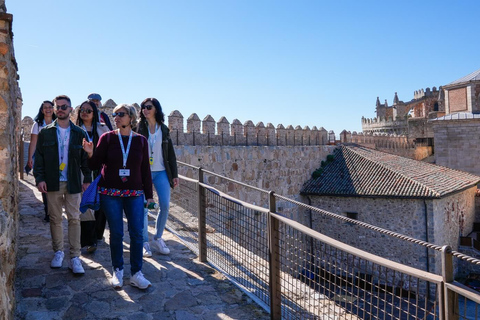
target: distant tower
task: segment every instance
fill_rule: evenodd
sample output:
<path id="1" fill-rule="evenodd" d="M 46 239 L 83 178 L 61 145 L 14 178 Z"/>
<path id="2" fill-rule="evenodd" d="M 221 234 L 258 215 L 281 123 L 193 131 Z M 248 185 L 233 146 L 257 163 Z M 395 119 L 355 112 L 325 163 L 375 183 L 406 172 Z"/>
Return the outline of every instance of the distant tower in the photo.
<path id="1" fill-rule="evenodd" d="M 399 103 L 399 99 L 396 91 L 395 94 L 393 101 L 393 104 L 394 106 L 398 104 Z"/>

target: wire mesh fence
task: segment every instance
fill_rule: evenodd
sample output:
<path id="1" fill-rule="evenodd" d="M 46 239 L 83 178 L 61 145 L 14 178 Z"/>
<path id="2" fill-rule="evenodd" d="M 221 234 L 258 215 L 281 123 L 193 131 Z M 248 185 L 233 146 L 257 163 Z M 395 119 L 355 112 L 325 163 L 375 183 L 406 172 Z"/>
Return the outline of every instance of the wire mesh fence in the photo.
<path id="1" fill-rule="evenodd" d="M 270 312 L 273 319 L 479 319 L 480 295 L 472 289 L 453 281 L 453 254 L 448 249 L 359 223 L 364 228 L 387 233 L 391 236 L 423 246 L 436 253 L 442 262 L 442 272 L 436 274 L 383 258 L 328 237 L 286 217 L 275 213 L 275 196 L 269 198 L 267 191 L 262 190 L 262 200 L 258 206 L 228 195 L 224 187 L 210 184 L 216 181 L 231 180 L 225 177 L 212 179 L 205 178 L 200 170 L 189 166 L 188 177 L 182 176 L 180 186 L 173 193 L 168 227 L 180 237 L 191 250 L 223 272 L 258 303 Z M 477 260 L 456 254 L 455 258 L 470 263 L 477 263 Z M 202 255 L 201 242 L 205 242 L 205 256 Z M 239 181 L 235 186 L 242 188 L 247 187 Z M 277 196 L 280 201 L 296 203 Z"/>

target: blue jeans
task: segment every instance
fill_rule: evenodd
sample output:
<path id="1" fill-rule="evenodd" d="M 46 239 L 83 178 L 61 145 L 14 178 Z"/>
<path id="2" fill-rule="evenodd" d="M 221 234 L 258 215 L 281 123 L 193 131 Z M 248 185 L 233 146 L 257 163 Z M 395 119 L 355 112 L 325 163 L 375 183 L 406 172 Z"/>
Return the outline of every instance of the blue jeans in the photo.
<path id="1" fill-rule="evenodd" d="M 110 231 L 110 247 L 112 263 L 114 269 L 123 270 L 124 263 L 123 256 L 123 238 L 124 232 L 123 213 L 124 211 L 127 219 L 130 240 L 130 254 L 131 274 L 133 275 L 142 269 L 143 255 L 143 243 L 142 239 L 144 214 L 143 211 L 143 196 L 133 197 L 120 197 L 104 195 L 100 195 L 101 205 L 107 219 Z"/>
<path id="2" fill-rule="evenodd" d="M 152 178 L 153 184 L 157 193 L 159 201 L 159 211 L 157 212 L 156 223 L 156 230 L 154 240 L 162 238 L 163 232 L 165 228 L 168 217 L 169 212 L 170 198 L 171 189 L 166 171 L 152 171 Z M 143 241 L 148 243 L 148 210 L 145 210 L 144 218 L 144 222 Z"/>

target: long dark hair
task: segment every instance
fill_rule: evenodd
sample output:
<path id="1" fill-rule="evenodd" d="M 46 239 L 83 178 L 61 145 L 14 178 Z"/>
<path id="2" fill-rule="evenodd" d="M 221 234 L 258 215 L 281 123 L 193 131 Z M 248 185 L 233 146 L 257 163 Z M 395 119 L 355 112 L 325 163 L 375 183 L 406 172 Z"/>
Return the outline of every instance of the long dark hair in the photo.
<path id="1" fill-rule="evenodd" d="M 162 108 L 159 101 L 155 98 L 146 98 L 141 104 L 140 114 L 140 118 L 137 129 L 137 132 L 143 135 L 148 138 L 149 135 L 148 124 L 147 120 L 144 115 L 142 111 L 142 110 L 147 102 L 152 102 L 152 103 L 156 110 L 155 117 L 156 122 L 160 125 L 164 123 L 164 114 L 162 110 Z"/>
<path id="2" fill-rule="evenodd" d="M 92 128 L 93 138 L 93 142 L 94 148 L 95 148 L 98 142 L 99 138 L 97 130 L 98 123 L 100 122 L 99 117 L 98 108 L 97 108 L 95 103 L 87 100 L 81 103 L 77 110 L 77 116 L 76 125 L 80 127 L 83 125 L 83 121 L 80 116 L 80 109 L 81 111 L 83 104 L 87 104 L 91 107 L 93 111 Z"/>
<path id="3" fill-rule="evenodd" d="M 52 107 L 53 109 L 54 103 L 48 100 L 46 100 L 41 103 L 41 104 L 37 115 L 35 116 L 34 121 L 38 123 L 40 126 L 43 125 L 44 117 L 43 109 L 43 105 L 46 103 L 50 104 Z M 56 116 L 54 112 L 52 114 L 52 121 L 56 119 Z"/>

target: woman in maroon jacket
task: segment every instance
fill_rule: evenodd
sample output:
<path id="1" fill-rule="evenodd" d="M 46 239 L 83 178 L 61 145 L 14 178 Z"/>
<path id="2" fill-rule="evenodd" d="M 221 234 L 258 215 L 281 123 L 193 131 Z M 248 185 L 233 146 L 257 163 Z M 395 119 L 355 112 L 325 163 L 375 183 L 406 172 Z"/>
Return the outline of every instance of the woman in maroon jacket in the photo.
<path id="1" fill-rule="evenodd" d="M 97 170 L 103 167 L 98 185 L 101 207 L 104 211 L 110 228 L 110 246 L 113 269 L 111 282 L 115 289 L 120 289 L 123 284 L 123 212 L 125 212 L 131 241 L 130 246 L 130 252 L 131 273 L 130 284 L 144 290 L 152 285 L 142 274 L 143 238 L 143 220 L 144 208 L 143 195 L 147 199 L 147 203 L 153 202 L 152 183 L 148 151 L 148 143 L 145 137 L 132 131 L 132 127 L 136 120 L 136 110 L 132 105 L 122 104 L 114 107 L 113 115 L 117 129 L 106 133 L 102 135 L 95 150 L 92 143 L 84 140 L 83 147 L 88 154 L 88 165 L 93 170 Z"/>

